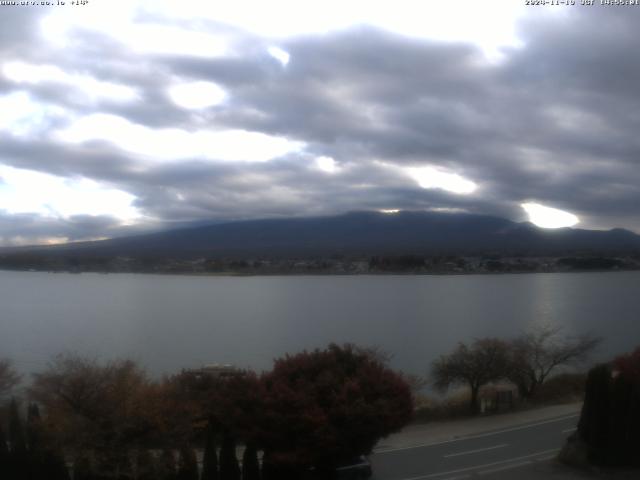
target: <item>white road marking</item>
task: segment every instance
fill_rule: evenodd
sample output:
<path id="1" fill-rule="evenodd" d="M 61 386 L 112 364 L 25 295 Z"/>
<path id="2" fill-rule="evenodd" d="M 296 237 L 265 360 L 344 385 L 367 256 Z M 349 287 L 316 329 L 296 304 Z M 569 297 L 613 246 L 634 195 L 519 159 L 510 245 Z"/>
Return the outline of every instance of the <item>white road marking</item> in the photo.
<path id="1" fill-rule="evenodd" d="M 421 444 L 404 447 L 384 449 L 374 451 L 375 454 L 381 454 L 414 449 L 433 446 L 446 444 L 478 438 L 482 438 L 503 433 L 530 428 L 541 425 L 563 421 L 572 418 L 578 417 L 580 414 L 573 414 L 567 416 L 520 426 L 505 429 L 497 431 L 490 432 L 462 437 L 445 441 Z"/>
<path id="2" fill-rule="evenodd" d="M 557 454 L 552 454 L 554 455 L 549 455 L 541 457 L 537 457 L 535 460 L 535 462 L 544 462 L 557 458 Z"/>
<path id="3" fill-rule="evenodd" d="M 490 469 L 484 470 L 478 472 L 479 475 L 485 475 L 507 470 L 523 466 L 529 465 L 532 463 L 529 459 L 524 461 L 520 462 Z"/>
<path id="4" fill-rule="evenodd" d="M 562 433 L 567 433 L 575 431 L 577 428 L 578 427 L 573 427 L 568 429 L 562 430 L 561 434 Z"/>
<path id="5" fill-rule="evenodd" d="M 552 452 L 557 452 L 561 449 L 550 449 L 519 457 L 515 457 L 511 459 L 500 461 L 459 469 L 436 473 L 402 479 L 403 480 L 423 480 L 431 478 L 435 478 L 458 473 L 467 472 L 494 466 L 507 464 L 542 455 L 546 455 Z"/>
<path id="6" fill-rule="evenodd" d="M 501 448 L 508 446 L 508 444 L 502 444 L 494 446 L 488 447 L 472 450 L 456 453 L 445 455 L 442 457 L 446 458 L 455 457 L 470 454 Z"/>

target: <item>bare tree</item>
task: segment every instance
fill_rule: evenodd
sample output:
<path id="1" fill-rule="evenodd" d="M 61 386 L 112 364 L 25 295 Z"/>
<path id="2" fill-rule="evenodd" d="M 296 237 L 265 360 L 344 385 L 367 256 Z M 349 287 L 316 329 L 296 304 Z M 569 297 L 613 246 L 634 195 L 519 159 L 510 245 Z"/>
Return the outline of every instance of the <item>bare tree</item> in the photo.
<path id="1" fill-rule="evenodd" d="M 561 335 L 561 328 L 548 325 L 540 325 L 511 342 L 508 374 L 507 378 L 517 386 L 520 396 L 526 399 L 534 396 L 537 390 L 555 369 L 562 366 L 577 365 L 588 357 L 601 341 L 601 339 L 590 334 L 572 337 Z"/>
<path id="2" fill-rule="evenodd" d="M 431 373 L 436 388 L 442 391 L 447 390 L 451 385 L 460 384 L 466 384 L 471 390 L 470 409 L 473 414 L 478 412 L 478 399 L 479 389 L 485 384 L 505 377 L 507 369 L 509 348 L 507 342 L 494 338 L 476 339 L 470 346 L 460 342 L 458 346 L 451 354 L 442 356 L 432 364 Z"/>
<path id="3" fill-rule="evenodd" d="M 7 359 L 0 359 L 0 399 L 9 393 L 15 386 L 19 384 L 21 377 L 14 369 L 11 361 Z"/>
<path id="4" fill-rule="evenodd" d="M 429 381 L 427 377 L 418 375 L 405 373 L 400 373 L 400 374 L 409 386 L 414 397 L 420 394 L 423 389 L 429 385 Z"/>

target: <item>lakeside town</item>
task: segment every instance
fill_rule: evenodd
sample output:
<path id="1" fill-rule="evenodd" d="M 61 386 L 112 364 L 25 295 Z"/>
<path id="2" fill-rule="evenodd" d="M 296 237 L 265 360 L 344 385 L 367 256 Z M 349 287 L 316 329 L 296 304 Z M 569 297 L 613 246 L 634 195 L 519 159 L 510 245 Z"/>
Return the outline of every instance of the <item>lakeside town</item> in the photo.
<path id="1" fill-rule="evenodd" d="M 432 256 L 402 255 L 362 257 L 337 255 L 327 258 L 187 258 L 118 256 L 114 257 L 90 256 L 42 255 L 37 253 L 9 253 L 0 256 L 0 269 L 24 271 L 123 273 L 199 274 L 208 275 L 277 275 L 300 274 L 352 275 L 365 274 L 449 274 L 548 273 L 582 271 L 625 271 L 640 270 L 640 254 L 613 256 L 596 254 L 564 256 L 503 256 L 497 255 L 470 256 L 436 255 Z"/>

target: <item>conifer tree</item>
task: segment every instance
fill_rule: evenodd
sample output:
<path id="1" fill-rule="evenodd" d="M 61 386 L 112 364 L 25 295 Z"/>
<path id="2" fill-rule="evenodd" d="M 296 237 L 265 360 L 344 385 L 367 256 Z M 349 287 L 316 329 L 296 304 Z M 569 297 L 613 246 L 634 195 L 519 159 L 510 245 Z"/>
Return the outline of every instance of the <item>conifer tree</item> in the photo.
<path id="1" fill-rule="evenodd" d="M 179 452 L 178 475 L 178 480 L 198 480 L 198 469 L 196 453 L 191 447 L 184 445 Z"/>
<path id="2" fill-rule="evenodd" d="M 240 480 L 240 469 L 236 454 L 236 446 L 234 438 L 229 433 L 225 433 L 223 437 L 220 454 L 220 480 Z"/>
<path id="3" fill-rule="evenodd" d="M 92 463 L 90 458 L 85 452 L 81 452 L 75 459 L 73 469 L 73 480 L 95 480 L 94 472 Z"/>
<path id="4" fill-rule="evenodd" d="M 166 448 L 162 452 L 158 464 L 158 480 L 176 480 L 176 466 L 175 457 L 172 449 Z"/>
<path id="5" fill-rule="evenodd" d="M 203 468 L 201 480 L 219 480 L 218 469 L 218 463 L 217 448 L 215 434 L 212 428 L 208 427 L 206 435 L 203 462 Z"/>
<path id="6" fill-rule="evenodd" d="M 18 445 L 21 441 L 24 445 L 24 461 L 28 479 L 33 480 L 70 480 L 70 474 L 63 453 L 54 445 L 47 443 L 43 433 L 40 412 L 37 404 L 33 403 L 28 405 L 27 412 L 26 435 L 26 442 L 23 435 L 22 440 L 18 440 Z M 18 431 L 19 416 L 15 428 Z"/>
<path id="7" fill-rule="evenodd" d="M 70 480 L 70 474 L 63 454 L 55 449 L 52 448 L 47 450 L 44 463 L 46 480 Z"/>
<path id="8" fill-rule="evenodd" d="M 41 440 L 39 411 L 33 409 L 34 404 L 29 404 L 27 408 L 26 436 L 27 460 L 28 478 L 32 480 L 38 480 L 45 477 L 43 449 Z"/>
<path id="9" fill-rule="evenodd" d="M 9 414 L 9 440 L 10 450 L 13 455 L 24 455 L 26 452 L 26 445 L 22 422 L 19 412 L 17 401 L 13 398 L 10 405 Z"/>
<path id="10" fill-rule="evenodd" d="M 133 480 L 134 476 L 133 468 L 128 450 L 123 452 L 119 452 L 115 455 L 116 467 L 116 475 L 118 480 Z"/>
<path id="11" fill-rule="evenodd" d="M 27 415 L 27 420 L 26 437 L 28 450 L 32 453 L 41 452 L 43 446 L 42 443 L 42 436 L 41 431 L 42 429 L 40 412 L 37 404 L 33 403 L 28 406 Z"/>
<path id="12" fill-rule="evenodd" d="M 260 480 L 260 468 L 258 459 L 257 454 L 257 449 L 253 443 L 248 443 L 245 449 L 243 454 L 242 471 L 242 480 Z"/>
<path id="13" fill-rule="evenodd" d="M 43 436 L 42 425 L 38 404 L 33 403 L 28 405 L 27 413 L 26 434 L 26 441 L 28 453 L 28 458 L 29 478 L 32 480 L 44 480 L 49 477 L 49 474 L 47 462 L 49 457 Z"/>
<path id="14" fill-rule="evenodd" d="M 0 427 L 0 478 L 9 478 L 9 466 L 10 456 L 6 438 L 1 424 Z"/>
<path id="15" fill-rule="evenodd" d="M 9 452 L 10 452 L 8 465 L 9 475 L 10 480 L 26 480 L 29 476 L 29 468 L 26 445 L 23 427 L 19 412 L 18 404 L 14 397 L 12 398 L 9 409 L 9 434 L 8 438 Z"/>
<path id="16" fill-rule="evenodd" d="M 136 458 L 136 464 L 137 480 L 155 480 L 158 478 L 157 473 L 157 468 L 156 464 L 155 459 L 151 454 L 148 449 L 143 448 L 138 450 Z"/>

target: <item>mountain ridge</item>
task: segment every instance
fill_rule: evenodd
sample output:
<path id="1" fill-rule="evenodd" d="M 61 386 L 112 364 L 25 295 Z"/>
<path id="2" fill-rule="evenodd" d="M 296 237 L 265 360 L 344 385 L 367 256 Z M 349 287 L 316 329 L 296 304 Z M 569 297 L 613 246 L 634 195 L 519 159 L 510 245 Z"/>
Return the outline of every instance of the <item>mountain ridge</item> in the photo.
<path id="1" fill-rule="evenodd" d="M 528 256 L 603 253 L 640 252 L 640 236 L 631 231 L 619 228 L 604 231 L 569 228 L 553 229 L 542 229 L 528 222 L 517 222 L 494 216 L 465 213 L 453 213 L 418 211 L 402 211 L 395 213 L 356 211 L 334 216 L 279 218 L 237 221 L 177 229 L 102 240 L 45 246 L 28 246 L 10 249 L 5 248 L 0 253 L 18 252 L 57 256 L 152 257 L 197 258 L 244 258 L 271 257 L 275 258 L 324 257 L 335 255 L 359 256 L 382 255 L 435 255 L 444 254 L 463 255 L 494 254 Z"/>

